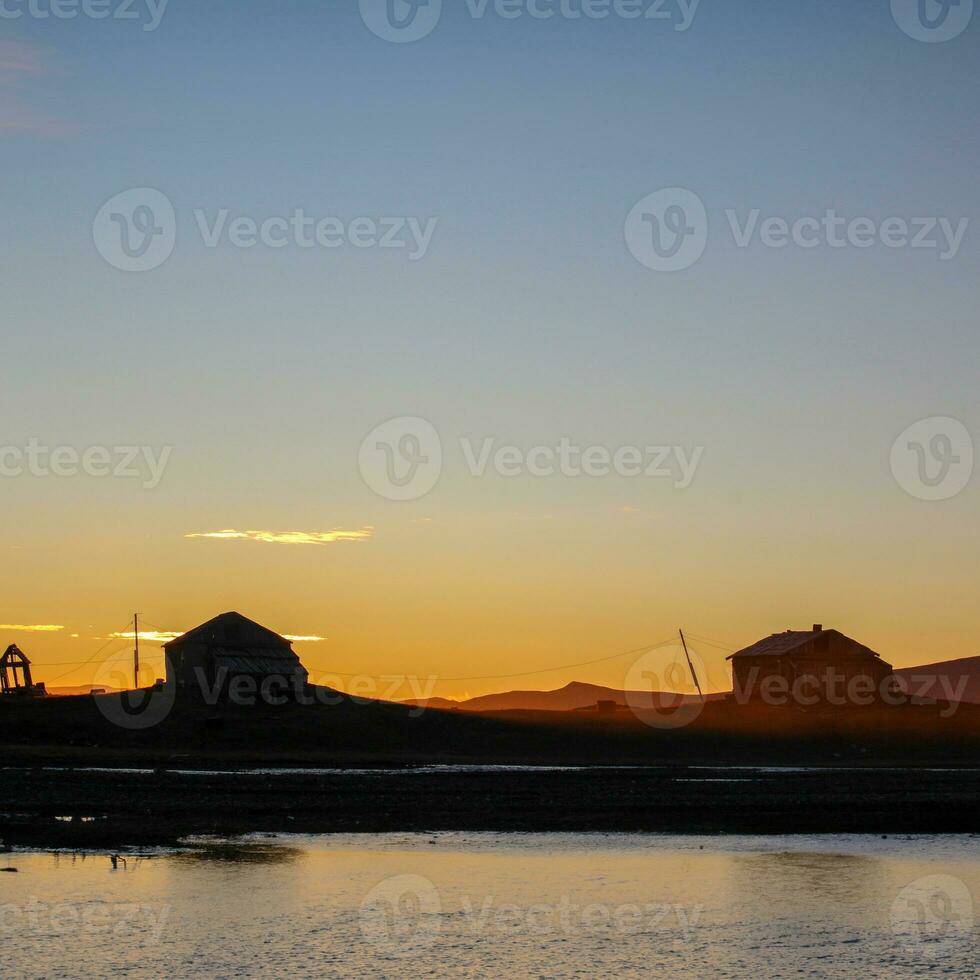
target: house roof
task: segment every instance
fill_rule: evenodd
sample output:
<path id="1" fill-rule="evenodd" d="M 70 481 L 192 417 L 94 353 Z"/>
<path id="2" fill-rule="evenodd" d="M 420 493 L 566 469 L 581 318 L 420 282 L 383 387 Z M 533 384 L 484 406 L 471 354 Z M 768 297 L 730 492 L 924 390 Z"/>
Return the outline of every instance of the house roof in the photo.
<path id="1" fill-rule="evenodd" d="M 729 656 L 728 660 L 741 657 L 782 656 L 789 654 L 820 636 L 843 638 L 853 645 L 855 651 L 878 659 L 879 654 L 835 630 L 820 630 L 797 631 L 789 630 L 782 633 L 773 634 Z"/>
<path id="2" fill-rule="evenodd" d="M 292 675 L 297 674 L 305 677 L 306 672 L 296 655 L 290 651 L 277 655 L 271 650 L 260 650 L 252 649 L 234 652 L 224 649 L 215 650 L 214 662 L 217 668 L 223 667 L 234 673 L 266 675 L 271 674 Z"/>
<path id="3" fill-rule="evenodd" d="M 292 653 L 290 642 L 275 632 L 266 628 L 237 612 L 226 612 L 178 637 L 163 646 L 168 649 L 189 643 L 237 649 L 245 648 L 267 650 L 280 650 L 286 653 Z"/>

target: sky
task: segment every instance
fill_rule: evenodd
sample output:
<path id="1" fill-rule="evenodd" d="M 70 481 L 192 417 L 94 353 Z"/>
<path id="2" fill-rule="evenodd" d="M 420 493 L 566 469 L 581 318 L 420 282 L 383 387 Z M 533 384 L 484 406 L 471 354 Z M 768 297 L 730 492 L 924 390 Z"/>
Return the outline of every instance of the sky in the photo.
<path id="1" fill-rule="evenodd" d="M 0 648 L 17 642 L 50 686 L 108 682 L 128 664 L 127 623 L 138 609 L 150 630 L 175 634 L 233 608 L 285 634 L 322 639 L 296 643 L 314 679 L 433 678 L 430 693 L 453 697 L 587 681 L 622 687 L 641 648 L 689 631 L 712 690 L 726 689 L 728 651 L 785 628 L 837 627 L 901 666 L 978 654 L 978 493 L 971 457 L 980 426 L 978 296 L 980 17 L 947 25 L 955 37 L 921 40 L 905 0 L 657 4 L 619 5 L 603 19 L 581 16 L 582 2 L 393 4 L 407 27 L 386 27 L 384 3 L 224 0 L 123 5 L 119 0 L 56 18 L 48 0 L 4 0 L 0 10 L 0 166 L 3 384 L 0 388 Z M 159 645 L 145 644 L 146 681 L 164 670 Z"/>

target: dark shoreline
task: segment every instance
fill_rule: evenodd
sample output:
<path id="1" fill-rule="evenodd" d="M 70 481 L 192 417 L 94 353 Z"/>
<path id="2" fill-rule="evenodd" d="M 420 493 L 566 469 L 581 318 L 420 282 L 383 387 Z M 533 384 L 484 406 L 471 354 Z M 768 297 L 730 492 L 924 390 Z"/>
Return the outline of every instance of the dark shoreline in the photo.
<path id="1" fill-rule="evenodd" d="M 442 831 L 737 833 L 980 833 L 980 706 L 963 706 L 949 716 L 941 705 L 847 711 L 776 709 L 708 703 L 698 717 L 679 728 L 662 715 L 601 717 L 574 712 L 512 712 L 486 715 L 417 709 L 341 697 L 335 705 L 242 706 L 178 700 L 156 724 L 142 728 L 110 710 L 119 699 L 81 697 L 0 702 L 0 838 L 7 845 L 98 849 L 177 844 L 187 836 L 290 832 L 315 833 Z M 437 765 L 556 767 L 549 770 L 412 771 Z M 242 773 L 242 769 L 276 769 L 278 774 Z M 763 767 L 786 767 L 791 771 L 763 772 Z M 289 767 L 313 771 L 288 774 Z"/>
<path id="2" fill-rule="evenodd" d="M 254 833 L 359 833 L 459 831 L 568 832 L 644 832 L 721 834 L 863 833 L 867 834 L 980 833 L 980 771 L 908 769 L 820 770 L 775 773 L 717 768 L 653 767 L 644 769 L 612 769 L 379 774 L 365 772 L 263 775 L 234 772 L 185 775 L 166 770 L 144 773 L 4 769 L 0 835 L 7 846 L 95 849 L 178 845 L 185 837 L 207 835 L 230 837 Z"/>

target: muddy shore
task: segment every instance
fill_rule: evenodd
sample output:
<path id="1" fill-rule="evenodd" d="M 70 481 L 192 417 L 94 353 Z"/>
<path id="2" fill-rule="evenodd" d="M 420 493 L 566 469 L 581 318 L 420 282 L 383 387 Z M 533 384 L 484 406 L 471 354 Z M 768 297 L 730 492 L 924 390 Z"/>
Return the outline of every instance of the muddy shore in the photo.
<path id="1" fill-rule="evenodd" d="M 755 709 L 712 704 L 680 728 L 629 714 L 608 719 L 571 712 L 523 712 L 477 715 L 342 699 L 332 706 L 214 706 L 178 700 L 153 726 L 140 728 L 91 697 L 0 703 L 0 838 L 7 845 L 98 848 L 174 844 L 188 835 L 235 835 L 266 832 L 529 831 L 624 831 L 728 833 L 980 833 L 980 706 L 948 713 L 940 706 L 844 712 Z M 463 771 L 431 770 L 438 765 L 472 767 Z M 499 767 L 536 766 L 532 771 Z"/>
<path id="2" fill-rule="evenodd" d="M 6 845 L 81 848 L 174 845 L 189 835 L 236 835 L 261 832 L 317 833 L 423 831 L 623 831 L 764 834 L 805 833 L 980 833 L 980 771 L 886 770 L 771 771 L 666 767 L 568 770 L 263 774 L 245 773 L 203 773 L 4 769 L 0 835 Z"/>

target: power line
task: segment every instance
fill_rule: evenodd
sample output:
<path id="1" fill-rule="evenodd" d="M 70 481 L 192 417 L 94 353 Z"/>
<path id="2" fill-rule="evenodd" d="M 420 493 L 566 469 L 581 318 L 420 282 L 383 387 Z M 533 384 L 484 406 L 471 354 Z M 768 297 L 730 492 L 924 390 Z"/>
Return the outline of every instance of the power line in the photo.
<path id="1" fill-rule="evenodd" d="M 485 675 L 454 677 L 439 677 L 440 682 L 448 682 L 486 680 L 499 680 L 530 676 L 604 663 L 630 656 L 634 656 L 677 643 L 672 637 L 663 641 L 589 661 L 563 664 L 518 673 L 494 675 Z M 347 673 L 334 670 L 324 672 L 330 675 L 341 677 L 365 677 L 374 676 L 361 673 Z"/>
<path id="2" fill-rule="evenodd" d="M 88 660 L 80 661 L 57 662 L 45 663 L 41 663 L 34 665 L 42 669 L 51 667 L 74 666 L 82 666 L 88 664 Z M 128 650 L 108 656 L 98 663 L 103 664 L 119 658 L 123 656 L 129 656 Z"/>
<path id="3" fill-rule="evenodd" d="M 76 666 L 83 666 L 89 664 L 105 649 L 112 644 L 120 641 L 120 637 L 110 637 L 103 645 L 85 660 L 78 662 Z M 51 684 L 75 672 L 75 670 L 68 670 L 53 678 L 46 679 L 45 684 Z M 45 665 L 37 665 L 40 669 Z M 116 632 L 123 632 L 121 630 Z"/>
<path id="4" fill-rule="evenodd" d="M 144 615 L 142 618 L 144 624 L 150 626 L 159 633 L 166 633 L 171 632 L 165 630 L 161 627 L 156 624 L 151 622 Z"/>
<path id="5" fill-rule="evenodd" d="M 704 643 L 729 653 L 735 652 L 736 648 L 724 643 L 701 636 L 689 632 L 687 635 L 701 643 Z"/>
<path id="6" fill-rule="evenodd" d="M 619 659 L 627 656 L 636 655 L 673 644 L 675 642 L 672 638 L 660 642 L 589 661 L 559 665 L 517 673 L 497 675 L 484 675 L 461 677 L 439 677 L 443 681 L 451 681 L 488 680 L 507 679 L 553 672 L 561 670 L 594 665 Z M 361 673 L 348 673 L 333 670 L 326 672 L 339 677 L 362 677 L 371 676 Z M 165 632 L 163 628 L 153 623 L 143 616 L 142 622 L 160 632 Z"/>
<path id="7" fill-rule="evenodd" d="M 36 665 L 41 669 L 52 667 L 71 666 L 83 666 L 91 663 L 100 652 L 112 643 L 128 642 L 132 637 L 119 635 L 109 637 L 103 645 L 91 655 L 83 660 L 45 663 Z M 101 659 L 98 664 L 103 664 L 115 659 L 130 655 L 127 649 Z M 162 633 L 164 631 L 144 618 L 143 622 Z M 164 655 L 164 651 L 155 651 L 160 655 Z M 131 625 L 127 620 L 127 627 Z M 146 655 L 145 649 L 142 655 Z M 121 634 L 123 630 L 117 632 Z M 61 678 L 53 678 L 57 680 Z"/>
<path id="8" fill-rule="evenodd" d="M 676 645 L 676 640 L 672 637 L 665 640 L 595 659 L 554 665 L 521 672 L 507 674 L 440 677 L 440 681 L 451 682 L 494 680 L 503 680 L 556 672 L 601 664 L 631 656 L 635 656 L 671 645 Z M 41 670 L 47 667 L 65 666 L 80 667 L 90 664 L 106 647 L 115 642 L 126 642 L 126 637 L 110 637 L 108 641 L 85 660 L 38 665 Z M 686 634 L 700 643 L 705 643 L 726 652 L 732 652 L 733 648 L 710 639 L 691 633 Z M 360 673 L 351 673 L 333 670 L 326 670 L 327 675 L 347 678 L 377 676 Z M 128 651 L 121 651 L 105 658 L 101 663 L 107 663 L 112 660 L 128 655 Z M 46 681 L 51 684 L 76 671 L 70 670 Z M 164 632 L 161 628 L 144 617 L 143 622 L 159 632 Z M 156 652 L 165 655 L 163 650 Z"/>

